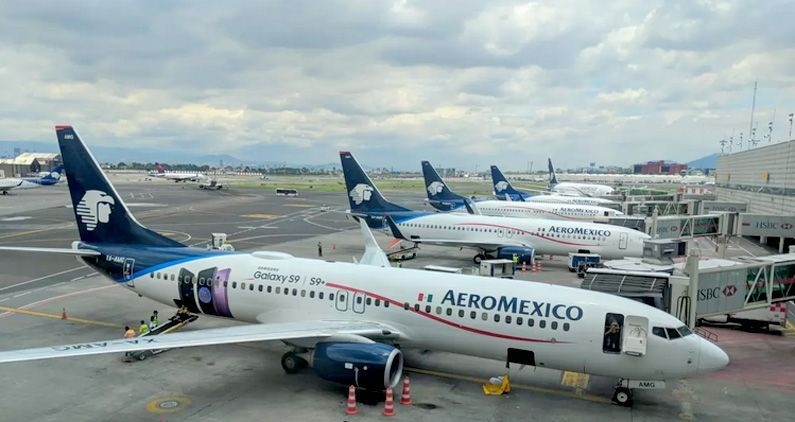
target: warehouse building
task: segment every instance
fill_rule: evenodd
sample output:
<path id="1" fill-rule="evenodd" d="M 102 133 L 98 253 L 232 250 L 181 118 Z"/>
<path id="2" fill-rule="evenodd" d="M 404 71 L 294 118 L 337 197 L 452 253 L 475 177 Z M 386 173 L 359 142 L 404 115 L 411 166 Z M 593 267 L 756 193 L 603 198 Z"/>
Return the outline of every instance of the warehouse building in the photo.
<path id="1" fill-rule="evenodd" d="M 25 152 L 14 158 L 4 159 L 0 159 L 0 177 L 20 177 L 24 176 L 35 175 L 42 171 L 48 171 L 60 164 L 61 160 L 60 154 L 54 153 L 43 153 Z"/>

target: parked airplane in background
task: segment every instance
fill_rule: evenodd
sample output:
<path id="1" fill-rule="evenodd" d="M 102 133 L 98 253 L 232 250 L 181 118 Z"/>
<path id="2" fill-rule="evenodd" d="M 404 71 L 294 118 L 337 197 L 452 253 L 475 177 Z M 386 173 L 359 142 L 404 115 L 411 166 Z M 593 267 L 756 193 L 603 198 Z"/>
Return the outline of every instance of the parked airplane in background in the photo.
<path id="1" fill-rule="evenodd" d="M 44 172 L 44 175 L 39 177 L 17 178 L 13 177 L 0 179 L 0 191 L 3 195 L 7 195 L 10 190 L 21 189 L 27 189 L 36 188 L 44 186 L 50 186 L 56 184 L 61 180 L 61 176 L 63 172 L 63 165 L 59 165 L 51 170 L 50 172 Z"/>
<path id="2" fill-rule="evenodd" d="M 282 341 L 296 348 L 282 356 L 282 367 L 290 374 L 311 363 L 316 374 L 330 381 L 378 391 L 399 383 L 403 369 L 402 348 L 443 351 L 499 360 L 504 362 L 622 378 L 614 393 L 614 401 L 628 406 L 632 401 L 631 382 L 654 380 L 651 384 L 721 369 L 728 364 L 728 356 L 717 346 L 694 334 L 675 317 L 642 303 L 603 293 L 548 284 L 392 268 L 364 223 L 360 225 L 368 248 L 360 264 L 297 258 L 282 252 L 228 253 L 187 247 L 138 224 L 71 126 L 55 127 L 64 160 L 80 239 L 71 249 L 3 247 L 8 250 L 76 255 L 92 268 L 136 293 L 171 306 L 186 306 L 192 312 L 244 321 L 252 324 L 150 336 L 0 352 L 0 363 L 61 357 L 263 341 Z"/>
<path id="3" fill-rule="evenodd" d="M 520 202 L 492 200 L 485 200 L 471 204 L 480 214 L 494 216 L 528 218 L 539 218 L 574 221 L 604 221 L 612 217 L 624 214 L 611 208 L 588 205 L 583 205 L 539 202 Z M 427 161 L 422 161 L 423 174 L 426 187 L 426 192 L 429 204 L 440 211 L 451 211 L 468 212 L 465 203 L 470 200 L 451 191 L 434 167 Z"/>
<path id="4" fill-rule="evenodd" d="M 491 173 L 493 184 L 494 194 L 497 199 L 502 200 L 509 199 L 515 201 L 525 201 L 529 198 L 534 196 L 533 194 L 515 189 L 499 169 L 496 165 L 491 165 Z"/>
<path id="5" fill-rule="evenodd" d="M 505 177 L 496 165 L 492 165 L 491 169 L 494 193 L 495 197 L 499 200 L 507 200 L 527 202 L 535 202 L 552 203 L 599 206 L 615 205 L 615 201 L 604 198 L 600 198 L 585 196 L 580 196 L 538 193 L 534 195 L 526 192 L 515 189 Z"/>
<path id="6" fill-rule="evenodd" d="M 585 183 L 565 182 L 558 182 L 551 159 L 548 159 L 549 177 L 549 189 L 553 192 L 566 195 L 579 195 L 592 197 L 595 196 L 602 196 L 615 194 L 615 189 L 606 185 Z"/>
<path id="7" fill-rule="evenodd" d="M 553 255 L 566 255 L 571 252 L 596 253 L 607 259 L 642 256 L 644 240 L 649 239 L 648 235 L 633 229 L 604 224 L 553 220 L 537 218 L 520 218 L 450 213 L 428 213 L 408 210 L 390 202 L 383 197 L 350 152 L 342 151 L 340 155 L 352 215 L 364 218 L 370 227 L 382 228 L 385 220 L 395 238 L 414 242 L 456 247 L 470 247 L 479 251 L 473 259 L 476 264 L 485 258 L 503 255 L 505 248 L 524 256 L 530 256 L 534 253 Z"/>
<path id="8" fill-rule="evenodd" d="M 166 172 L 163 166 L 159 163 L 155 163 L 155 170 L 149 172 L 149 175 L 153 177 L 160 177 L 177 182 L 198 181 L 204 177 L 201 173 L 193 172 Z"/>

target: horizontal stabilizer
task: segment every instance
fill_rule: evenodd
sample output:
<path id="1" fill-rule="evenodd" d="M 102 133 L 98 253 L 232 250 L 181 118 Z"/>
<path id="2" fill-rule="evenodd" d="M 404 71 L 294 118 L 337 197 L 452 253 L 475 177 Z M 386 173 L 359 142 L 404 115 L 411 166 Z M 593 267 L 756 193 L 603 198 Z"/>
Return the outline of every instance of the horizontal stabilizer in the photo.
<path id="1" fill-rule="evenodd" d="M 0 247 L 0 251 L 45 253 L 70 255 L 77 256 L 98 256 L 102 254 L 100 252 L 92 249 L 81 249 L 59 248 L 47 248 L 2 246 L 4 247 Z"/>

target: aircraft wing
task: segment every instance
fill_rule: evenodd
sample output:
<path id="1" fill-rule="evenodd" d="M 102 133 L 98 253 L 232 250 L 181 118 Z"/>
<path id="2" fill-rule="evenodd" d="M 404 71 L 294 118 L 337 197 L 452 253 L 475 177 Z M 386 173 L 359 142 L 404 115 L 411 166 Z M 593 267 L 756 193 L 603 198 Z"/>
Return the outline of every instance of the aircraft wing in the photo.
<path id="1" fill-rule="evenodd" d="M 362 234 L 365 245 L 365 251 L 360 260 L 359 261 L 360 264 L 384 267 L 392 267 L 387 256 L 379 246 L 375 240 L 372 233 L 364 219 L 359 219 Z"/>
<path id="2" fill-rule="evenodd" d="M 454 246 L 467 247 L 485 250 L 493 250 L 499 247 L 508 246 L 533 247 L 533 246 L 522 242 L 508 240 L 497 242 L 474 242 L 459 240 L 443 239 L 425 238 L 413 237 L 409 238 L 404 235 L 390 215 L 384 215 L 393 236 L 397 239 L 401 239 L 416 243 L 421 243 L 446 246 Z"/>
<path id="3" fill-rule="evenodd" d="M 100 252 L 92 249 L 81 249 L 59 248 L 50 248 L 28 247 L 0 246 L 0 251 L 25 252 L 32 252 L 56 254 L 61 254 L 79 256 L 98 256 L 102 254 Z"/>
<path id="4" fill-rule="evenodd" d="M 103 354 L 161 349 L 266 341 L 306 338 L 326 338 L 335 335 L 355 335 L 365 337 L 393 337 L 399 334 L 386 326 L 371 322 L 343 321 L 321 321 L 257 324 L 198 330 L 169 334 L 107 340 L 29 349 L 12 350 L 0 352 L 0 363 Z"/>

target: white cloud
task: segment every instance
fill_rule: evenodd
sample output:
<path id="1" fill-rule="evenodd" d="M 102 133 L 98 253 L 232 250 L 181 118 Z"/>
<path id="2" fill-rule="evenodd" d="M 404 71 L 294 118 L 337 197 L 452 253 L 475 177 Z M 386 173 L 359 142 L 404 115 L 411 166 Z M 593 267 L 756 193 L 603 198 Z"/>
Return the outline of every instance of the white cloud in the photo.
<path id="1" fill-rule="evenodd" d="M 786 135 L 785 115 L 795 109 L 795 25 L 795 10 L 782 0 L 751 5 L 737 1 L 593 1 L 530 2 L 461 0 L 454 3 L 396 0 L 263 2 L 242 0 L 220 3 L 201 0 L 188 3 L 116 2 L 112 5 L 96 2 L 82 8 L 36 1 L 5 4 L 0 11 L 0 84 L 5 100 L 0 103 L 0 139 L 54 139 L 52 124 L 73 122 L 90 143 L 146 148 L 188 149 L 289 162 L 335 162 L 337 149 L 352 149 L 367 164 L 417 169 L 420 158 L 469 169 L 495 163 L 507 168 L 524 168 L 527 161 L 543 162 L 550 155 L 563 168 L 592 162 L 623 165 L 654 159 L 687 160 L 719 150 L 719 139 L 747 130 L 752 82 L 759 80 L 757 114 L 761 128 L 777 113 L 774 139 Z"/>

